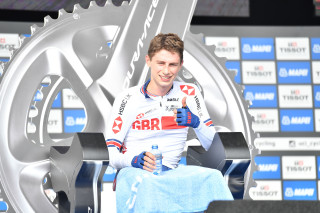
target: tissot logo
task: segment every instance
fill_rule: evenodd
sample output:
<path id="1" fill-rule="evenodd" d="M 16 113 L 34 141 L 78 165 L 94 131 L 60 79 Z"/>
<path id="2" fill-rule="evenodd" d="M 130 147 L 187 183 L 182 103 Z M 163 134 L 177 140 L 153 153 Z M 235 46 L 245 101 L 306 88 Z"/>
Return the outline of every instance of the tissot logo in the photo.
<path id="1" fill-rule="evenodd" d="M 215 54 L 220 57 L 225 57 L 230 60 L 239 60 L 240 56 L 239 55 L 239 39 L 236 37 L 205 37 L 205 43 L 208 45 L 215 45 Z"/>
<path id="2" fill-rule="evenodd" d="M 218 42 L 218 43 L 215 50 L 216 51 L 223 53 L 231 53 L 235 52 L 236 48 L 234 47 L 232 47 L 228 46 L 228 45 L 227 41 L 221 41 L 223 42 Z"/>
<path id="3" fill-rule="evenodd" d="M 304 132 L 313 131 L 313 111 L 308 109 L 302 109 L 300 110 L 280 110 L 281 130 L 282 131 L 286 132 L 287 131 L 299 131 Z"/>
<path id="4" fill-rule="evenodd" d="M 251 101 L 252 103 L 251 107 L 253 108 L 256 107 L 277 107 L 277 98 L 276 87 L 274 86 L 246 86 L 245 88 L 244 95 L 245 99 Z"/>
<path id="5" fill-rule="evenodd" d="M 278 90 L 279 96 L 279 103 L 280 107 L 285 108 L 311 108 L 312 106 L 312 98 L 311 94 L 312 90 L 310 85 L 280 85 Z"/>
<path id="6" fill-rule="evenodd" d="M 242 63 L 243 77 L 243 83 L 246 84 L 260 84 L 258 83 L 265 84 L 274 84 L 276 83 L 275 64 L 274 62 L 254 61 L 243 61 Z"/>
<path id="7" fill-rule="evenodd" d="M 282 166 L 283 178 L 286 179 L 300 179 L 298 178 L 305 179 L 314 179 L 316 178 L 316 174 L 315 157 L 313 156 L 283 156 L 282 159 Z"/>
<path id="8" fill-rule="evenodd" d="M 18 48 L 19 46 L 19 35 L 17 34 L 0 34 L 0 57 L 10 57 L 11 54 L 10 51 Z"/>
<path id="9" fill-rule="evenodd" d="M 84 108 L 84 106 L 80 98 L 76 95 L 72 89 L 64 89 L 62 92 L 63 103 L 63 107 L 66 108 Z"/>
<path id="10" fill-rule="evenodd" d="M 276 38 L 276 43 L 277 51 L 276 49 L 277 59 L 282 60 L 294 60 L 299 59 L 304 60 L 308 60 L 310 59 L 309 46 L 309 39 L 307 38 Z"/>
<path id="11" fill-rule="evenodd" d="M 255 119 L 254 120 L 252 126 L 255 132 L 277 132 L 279 131 L 278 124 L 278 110 L 274 109 L 249 109 L 249 113 L 254 116 Z"/>
<path id="12" fill-rule="evenodd" d="M 278 62 L 278 82 L 281 83 L 311 83 L 311 74 L 310 63 L 308 62 Z"/>
<path id="13" fill-rule="evenodd" d="M 273 46 L 274 48 L 274 42 L 272 38 L 242 38 L 241 41 L 242 58 L 245 59 L 274 59 L 274 51 Z"/>
<path id="14" fill-rule="evenodd" d="M 314 181 L 283 181 L 284 200 L 315 200 L 317 199 L 316 182 Z"/>
<path id="15" fill-rule="evenodd" d="M 253 177 L 255 179 L 279 179 L 281 178 L 280 171 L 280 157 L 276 156 L 259 156 L 255 157 L 255 163 L 256 163 L 258 167 L 258 171 L 254 172 Z"/>
<path id="16" fill-rule="evenodd" d="M 250 189 L 250 197 L 254 199 L 252 200 L 281 200 L 282 196 L 281 195 L 281 182 L 279 181 L 256 181 L 257 183 L 257 187 L 254 187 Z"/>

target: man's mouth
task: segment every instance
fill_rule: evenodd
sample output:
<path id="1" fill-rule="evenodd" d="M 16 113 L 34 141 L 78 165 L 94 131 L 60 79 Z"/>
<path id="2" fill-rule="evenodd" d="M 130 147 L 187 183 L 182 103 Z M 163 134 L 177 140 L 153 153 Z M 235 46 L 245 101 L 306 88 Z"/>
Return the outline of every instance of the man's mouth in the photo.
<path id="1" fill-rule="evenodd" d="M 166 81 L 170 79 L 172 77 L 170 76 L 160 76 L 162 80 Z"/>

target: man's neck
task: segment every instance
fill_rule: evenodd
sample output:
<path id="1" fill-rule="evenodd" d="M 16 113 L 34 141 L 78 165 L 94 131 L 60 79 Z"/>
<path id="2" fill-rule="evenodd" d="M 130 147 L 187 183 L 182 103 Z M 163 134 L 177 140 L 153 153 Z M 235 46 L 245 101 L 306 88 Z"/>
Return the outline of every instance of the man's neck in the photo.
<path id="1" fill-rule="evenodd" d="M 151 80 L 147 87 L 147 91 L 153 95 L 160 96 L 165 96 L 169 91 L 172 87 L 172 83 L 169 87 L 161 87 L 157 85 L 154 85 Z"/>

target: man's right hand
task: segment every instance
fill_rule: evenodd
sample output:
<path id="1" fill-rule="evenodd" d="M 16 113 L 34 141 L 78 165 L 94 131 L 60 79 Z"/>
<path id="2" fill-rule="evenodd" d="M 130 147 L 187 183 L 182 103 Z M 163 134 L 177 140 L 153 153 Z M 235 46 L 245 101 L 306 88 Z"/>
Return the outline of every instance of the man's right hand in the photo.
<path id="1" fill-rule="evenodd" d="M 133 158 L 131 164 L 133 167 L 140 168 L 151 172 L 156 168 L 155 164 L 156 164 L 155 160 L 156 160 L 155 156 L 152 153 L 148 152 L 143 152 Z"/>

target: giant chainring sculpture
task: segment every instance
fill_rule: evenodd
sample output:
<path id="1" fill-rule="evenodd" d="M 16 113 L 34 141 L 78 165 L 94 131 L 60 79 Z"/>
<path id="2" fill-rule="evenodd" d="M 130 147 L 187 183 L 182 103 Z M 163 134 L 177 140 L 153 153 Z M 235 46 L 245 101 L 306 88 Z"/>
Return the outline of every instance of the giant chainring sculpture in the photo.
<path id="1" fill-rule="evenodd" d="M 31 37 L 21 39 L 21 47 L 13 52 L 9 63 L 1 64 L 0 69 L 3 73 L 0 79 L 0 199 L 7 203 L 9 212 L 57 212 L 57 208 L 44 192 L 46 185 L 50 183 L 50 167 L 49 150 L 51 145 L 70 145 L 72 137 L 55 140 L 50 137 L 47 128 L 48 118 L 51 106 L 56 96 L 62 89 L 71 88 L 84 104 L 87 120 L 84 132 L 105 132 L 105 127 L 112 104 L 116 95 L 124 89 L 144 82 L 148 77 L 148 69 L 145 65 L 145 57 L 150 40 L 160 32 L 166 33 L 171 32 L 177 33 L 185 41 L 184 66 L 179 75 L 178 80 L 197 84 L 202 92 L 211 117 L 215 124 L 236 132 L 242 132 L 248 143 L 253 161 L 254 156 L 258 153 L 253 144 L 255 136 L 251 128 L 252 118 L 247 112 L 248 104 L 242 97 L 242 88 L 233 82 L 234 74 L 225 68 L 225 59 L 217 57 L 214 53 L 214 47 L 203 45 L 203 35 L 194 35 L 189 31 L 190 23 L 197 0 L 138 0 L 124 1 L 121 6 L 114 6 L 110 0 L 103 6 L 98 6 L 93 0 L 87 10 L 76 4 L 72 13 L 68 13 L 63 10 L 59 10 L 59 17 L 55 20 L 45 16 L 43 27 L 31 26 Z M 249 190 L 254 184 L 251 173 L 256 169 L 253 162 L 247 172 L 245 180 L 246 184 L 245 199 L 250 199 Z M 34 101 L 34 97 L 38 89 L 41 93 L 41 100 Z M 192 139 L 194 135 L 190 134 L 188 139 Z"/>

